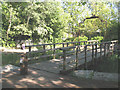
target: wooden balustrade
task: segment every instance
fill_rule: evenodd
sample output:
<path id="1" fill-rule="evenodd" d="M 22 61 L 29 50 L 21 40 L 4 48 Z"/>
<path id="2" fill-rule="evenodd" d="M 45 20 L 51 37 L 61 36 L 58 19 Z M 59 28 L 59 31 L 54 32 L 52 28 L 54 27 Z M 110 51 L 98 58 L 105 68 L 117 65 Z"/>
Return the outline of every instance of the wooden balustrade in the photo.
<path id="1" fill-rule="evenodd" d="M 93 44 L 89 43 L 89 44 L 84 46 L 84 51 L 83 49 L 84 53 L 84 58 L 79 59 L 78 57 L 79 51 L 78 52 L 78 47 L 81 47 L 83 45 L 79 45 L 74 47 L 69 47 L 61 48 L 59 49 L 64 51 L 63 56 L 64 56 L 63 61 L 64 61 L 63 66 L 66 67 L 68 66 L 66 65 L 70 63 L 66 63 L 65 65 L 66 58 L 64 57 L 68 55 L 65 54 L 65 51 L 75 48 L 73 49 L 76 49 L 76 59 L 75 57 L 76 61 L 75 59 L 76 66 L 75 64 L 75 69 L 77 69 L 79 65 L 78 61 L 82 59 L 84 59 L 84 68 L 87 69 L 87 58 L 91 56 L 87 56 L 87 52 L 91 50 L 87 50 L 89 49 L 86 47 L 91 46 L 92 48 L 91 49 L 92 53 L 91 58 L 92 56 L 92 60 L 91 60 L 93 65 L 97 64 L 96 63 L 96 59 L 98 58 L 99 52 L 100 54 L 101 59 L 103 54 L 103 56 L 107 56 L 105 55 L 110 52 L 110 48 L 109 48 L 111 44 L 112 43 L 110 42 L 104 42 L 100 43 L 94 43 L 96 44 L 91 43 Z M 117 41 L 113 41 L 115 42 L 111 42 L 115 44 L 113 45 L 115 45 Z"/>
<path id="2" fill-rule="evenodd" d="M 64 48 L 66 44 L 68 48 L 70 44 L 74 44 L 72 45 L 75 46 L 77 44 L 81 45 L 79 44 L 84 43 L 85 46 L 87 43 L 88 42 L 93 43 L 94 42 L 98 43 L 98 40 L 91 40 L 89 41 L 84 41 L 76 42 L 72 42 L 60 43 L 49 44 L 45 44 L 33 45 L 29 45 L 24 47 L 29 47 L 29 52 L 31 52 L 32 47 L 44 46 L 43 47 L 44 51 L 45 49 L 45 47 L 49 45 L 53 45 L 53 48 L 55 48 L 55 46 L 62 44 Z M 61 48 L 61 47 L 60 46 L 60 48 Z"/>
<path id="3" fill-rule="evenodd" d="M 98 58 L 98 56 L 100 52 L 100 57 L 104 56 L 102 55 L 106 56 L 106 52 L 107 54 L 108 53 L 110 49 L 110 45 L 115 45 L 111 47 L 115 49 L 115 47 L 114 47 L 117 43 L 117 41 L 106 42 L 98 43 L 98 40 L 97 43 L 95 43 L 91 41 L 90 40 L 90 44 L 89 42 L 88 45 L 86 41 L 82 41 L 82 42 L 72 42 L 64 43 L 48 44 L 34 45 L 27 46 L 25 47 L 29 47 L 29 52 L 26 53 L 26 55 L 34 53 L 45 53 L 42 55 L 34 58 L 33 56 L 31 59 L 28 60 L 38 59 L 40 58 L 47 57 L 55 55 L 56 55 L 58 54 L 54 51 L 59 50 L 60 50 L 64 51 L 57 55 L 62 55 L 63 59 L 63 71 L 66 71 L 67 69 L 67 64 L 70 64 L 66 62 L 66 58 L 68 54 L 73 53 L 71 54 L 75 54 L 75 60 L 72 62 L 75 62 L 75 69 L 77 69 L 79 65 L 79 60 L 80 60 L 84 59 L 85 64 L 83 65 L 85 65 L 85 69 L 87 69 L 87 61 L 89 56 L 90 57 L 92 58 L 92 62 L 93 66 L 96 62 L 95 63 L 97 56 Z M 32 47 L 36 47 L 38 46 L 43 46 L 43 50 L 39 51 L 32 51 L 31 49 Z M 53 45 L 53 48 L 51 49 L 46 49 L 46 46 L 48 45 Z M 82 57 L 79 59 L 79 54 L 84 52 L 84 58 Z M 48 55 L 47 54 L 48 51 L 52 51 L 54 52 Z M 57 45 L 57 44 L 61 44 L 63 46 L 58 48 Z M 83 42 L 86 45 L 81 45 L 79 44 Z M 72 46 L 67 46 L 70 44 L 75 44 Z M 92 53 L 88 56 L 88 51 L 89 52 L 90 52 Z M 69 51 L 73 49 L 76 51 Z M 80 45 L 76 45 L 75 45 L 76 43 Z M 66 48 L 65 46 L 66 43 Z M 109 46 L 106 46 L 107 45 Z M 107 49 L 107 52 L 106 51 Z"/>

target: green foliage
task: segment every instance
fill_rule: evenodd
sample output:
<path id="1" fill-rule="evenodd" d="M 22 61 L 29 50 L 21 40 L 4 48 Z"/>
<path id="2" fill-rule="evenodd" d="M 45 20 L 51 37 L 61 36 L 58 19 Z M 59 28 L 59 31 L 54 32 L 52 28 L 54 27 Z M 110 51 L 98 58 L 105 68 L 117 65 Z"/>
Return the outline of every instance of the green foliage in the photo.
<path id="1" fill-rule="evenodd" d="M 118 13 L 116 9 L 116 4 L 111 2 L 82 2 L 84 1 L 78 2 L 69 2 L 63 1 L 65 2 L 16 2 L 3 2 L 2 7 L 2 39 L 3 37 L 2 42 L 3 46 L 14 46 L 18 44 L 16 42 L 21 38 L 15 38 L 16 36 L 20 36 L 25 35 L 29 36 L 32 41 L 34 44 L 38 44 L 39 42 L 44 43 L 55 43 L 62 42 L 66 39 L 67 42 L 75 41 L 74 37 L 78 36 L 86 36 L 90 39 L 92 37 L 96 36 L 97 32 L 95 32 L 99 29 L 102 31 L 98 32 L 107 40 L 111 39 L 109 40 L 117 39 L 117 35 L 115 35 L 117 31 L 117 23 Z M 93 16 L 91 15 L 95 15 L 100 17 L 96 19 L 88 19 L 84 22 L 82 21 L 87 18 Z M 72 37 L 66 36 L 72 33 Z M 83 22 L 82 24 L 79 22 Z M 87 39 L 82 39 L 85 40 Z"/>
<path id="2" fill-rule="evenodd" d="M 97 37 L 92 37 L 91 40 L 98 40 L 100 42 L 103 40 L 103 36 L 95 36 Z"/>
<path id="3" fill-rule="evenodd" d="M 119 73 L 118 69 L 119 71 L 118 66 L 118 61 L 119 63 L 118 55 L 116 54 L 110 55 L 109 53 L 110 56 L 109 57 L 105 57 L 101 63 L 102 64 L 97 65 L 95 68 L 95 70 L 99 72 L 100 71 L 101 72 L 114 73 Z"/>
<path id="4" fill-rule="evenodd" d="M 75 42 L 86 41 L 88 41 L 88 37 L 84 36 L 80 36 L 75 38 L 74 39 L 73 41 Z M 84 43 L 82 42 L 81 45 L 84 45 Z"/>
<path id="5" fill-rule="evenodd" d="M 84 41 L 88 41 L 88 37 L 86 36 L 81 36 L 73 38 L 68 38 L 64 41 L 67 42 L 77 42 Z M 81 43 L 82 46 L 84 43 Z"/>
<path id="6" fill-rule="evenodd" d="M 63 37 L 63 32 L 66 32 L 66 30 L 68 26 L 68 20 L 70 19 L 69 16 L 70 16 L 69 13 L 64 12 L 64 10 L 61 5 L 60 7 L 60 2 L 36 2 L 38 3 L 32 2 L 20 2 L 16 3 L 14 2 L 8 3 L 10 2 L 4 2 L 2 6 L 3 12 L 2 11 L 3 23 L 2 34 L 4 39 L 3 39 L 6 44 L 4 45 L 8 44 L 8 40 L 12 42 L 12 39 L 16 39 L 16 41 L 20 39 L 14 37 L 17 35 L 26 35 L 30 36 L 34 44 L 35 43 L 41 42 L 44 43 L 53 43 L 54 39 L 53 41 L 54 37 L 56 39 L 55 42 L 62 39 Z"/>
<path id="7" fill-rule="evenodd" d="M 20 56 L 20 54 L 14 53 L 2 53 L 2 64 L 3 66 L 9 64 L 15 65 L 19 66 Z"/>
<path id="8" fill-rule="evenodd" d="M 72 42 L 74 39 L 75 38 L 68 38 L 63 42 Z"/>
<path id="9" fill-rule="evenodd" d="M 80 36 L 78 37 L 77 37 L 72 41 L 76 42 L 77 40 L 77 42 L 82 41 L 87 41 L 88 39 L 88 37 L 84 36 Z"/>

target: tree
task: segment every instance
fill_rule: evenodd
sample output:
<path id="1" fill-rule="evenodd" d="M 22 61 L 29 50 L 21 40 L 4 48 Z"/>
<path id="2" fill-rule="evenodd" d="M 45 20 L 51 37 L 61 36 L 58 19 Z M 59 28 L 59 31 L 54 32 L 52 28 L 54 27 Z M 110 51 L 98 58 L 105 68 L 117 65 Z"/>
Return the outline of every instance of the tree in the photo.
<path id="1" fill-rule="evenodd" d="M 19 3 L 13 2 L 4 2 L 2 6 L 3 12 L 2 16 L 3 18 L 3 27 L 2 31 L 3 35 L 3 40 L 7 43 L 9 43 L 5 41 L 9 41 L 12 42 L 13 40 L 15 44 L 19 39 L 19 44 L 22 40 L 26 40 L 25 39 L 21 39 L 21 36 L 30 37 L 32 38 L 33 43 L 44 42 L 42 43 L 49 42 L 53 42 L 53 37 L 57 39 L 62 40 L 62 38 L 65 36 L 61 33 L 65 33 L 68 28 L 67 28 L 68 26 L 69 14 L 64 12 L 63 8 L 60 6 L 60 2 L 24 2 L 17 2 Z M 26 39 L 28 39 L 27 37 Z M 17 41 L 14 41 L 15 40 Z"/>

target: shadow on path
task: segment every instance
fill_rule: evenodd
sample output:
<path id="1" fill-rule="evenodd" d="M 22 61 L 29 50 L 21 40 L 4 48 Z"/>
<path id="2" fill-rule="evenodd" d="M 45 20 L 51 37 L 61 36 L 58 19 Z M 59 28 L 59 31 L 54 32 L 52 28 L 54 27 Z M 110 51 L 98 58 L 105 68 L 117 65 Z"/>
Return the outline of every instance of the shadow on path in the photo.
<path id="1" fill-rule="evenodd" d="M 57 74 L 44 71 L 36 70 L 35 70 L 31 68 L 30 70 L 29 68 L 29 72 L 28 75 L 24 76 L 19 74 L 19 70 L 13 71 L 15 72 L 11 72 L 3 73 L 2 76 L 2 87 L 5 88 L 116 88 L 118 87 L 118 83 L 113 82 L 99 81 L 95 80 L 79 79 L 74 77 L 62 75 L 61 74 Z"/>

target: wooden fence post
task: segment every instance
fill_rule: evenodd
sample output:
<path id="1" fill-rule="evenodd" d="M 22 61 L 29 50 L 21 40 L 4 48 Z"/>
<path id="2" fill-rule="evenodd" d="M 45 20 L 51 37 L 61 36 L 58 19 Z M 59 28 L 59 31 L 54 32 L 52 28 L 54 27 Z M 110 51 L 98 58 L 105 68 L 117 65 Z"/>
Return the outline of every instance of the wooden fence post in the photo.
<path id="1" fill-rule="evenodd" d="M 87 49 L 87 46 L 85 46 L 84 50 L 85 48 L 85 69 L 87 69 L 87 56 L 86 58 L 87 52 L 86 53 Z"/>
<path id="2" fill-rule="evenodd" d="M 100 58 L 102 61 L 102 44 L 100 44 Z"/>
<path id="3" fill-rule="evenodd" d="M 114 42 L 114 50 L 113 51 L 117 50 L 116 49 L 116 44 L 118 43 Z"/>
<path id="4" fill-rule="evenodd" d="M 95 44 L 95 63 L 96 65 L 97 55 L 97 44 Z"/>
<path id="5" fill-rule="evenodd" d="M 110 51 L 109 52 L 110 48 L 109 50 L 110 42 L 108 42 L 107 45 L 107 55 L 108 55 Z"/>
<path id="6" fill-rule="evenodd" d="M 92 45 L 92 56 L 93 66 L 94 64 L 94 45 Z"/>
<path id="7" fill-rule="evenodd" d="M 55 50 L 53 50 L 53 59 L 55 59 Z M 53 44 L 53 48 L 55 49 L 55 44 Z"/>
<path id="8" fill-rule="evenodd" d="M 29 52 L 31 52 L 31 46 L 29 46 Z"/>
<path id="9" fill-rule="evenodd" d="M 107 56 L 109 52 L 109 41 L 107 44 Z"/>
<path id="10" fill-rule="evenodd" d="M 66 70 L 66 50 L 63 50 L 63 71 Z"/>
<path id="11" fill-rule="evenodd" d="M 112 42 L 110 42 L 110 51 L 112 51 Z"/>
<path id="12" fill-rule="evenodd" d="M 76 49 L 76 70 L 78 67 L 78 46 Z"/>
<path id="13" fill-rule="evenodd" d="M 27 75 L 28 73 L 28 66 L 27 68 L 28 64 L 28 60 L 26 54 L 21 54 L 20 63 L 20 75 Z"/>
<path id="14" fill-rule="evenodd" d="M 106 43 L 104 43 L 104 58 L 106 55 Z"/>
<path id="15" fill-rule="evenodd" d="M 107 42 L 105 46 L 106 46 L 105 54 L 107 55 L 107 47 L 108 43 Z"/>
<path id="16" fill-rule="evenodd" d="M 63 42 L 63 46 L 64 48 L 64 44 Z"/>
<path id="17" fill-rule="evenodd" d="M 68 44 L 67 42 L 67 46 L 68 48 Z"/>
<path id="18" fill-rule="evenodd" d="M 46 50 L 45 49 L 45 45 L 43 45 L 43 50 Z M 43 54 L 45 55 L 46 52 L 44 51 Z"/>
<path id="19" fill-rule="evenodd" d="M 31 52 L 31 45 L 29 48 L 29 52 Z M 31 57 L 31 53 L 29 53 L 29 57 Z"/>

